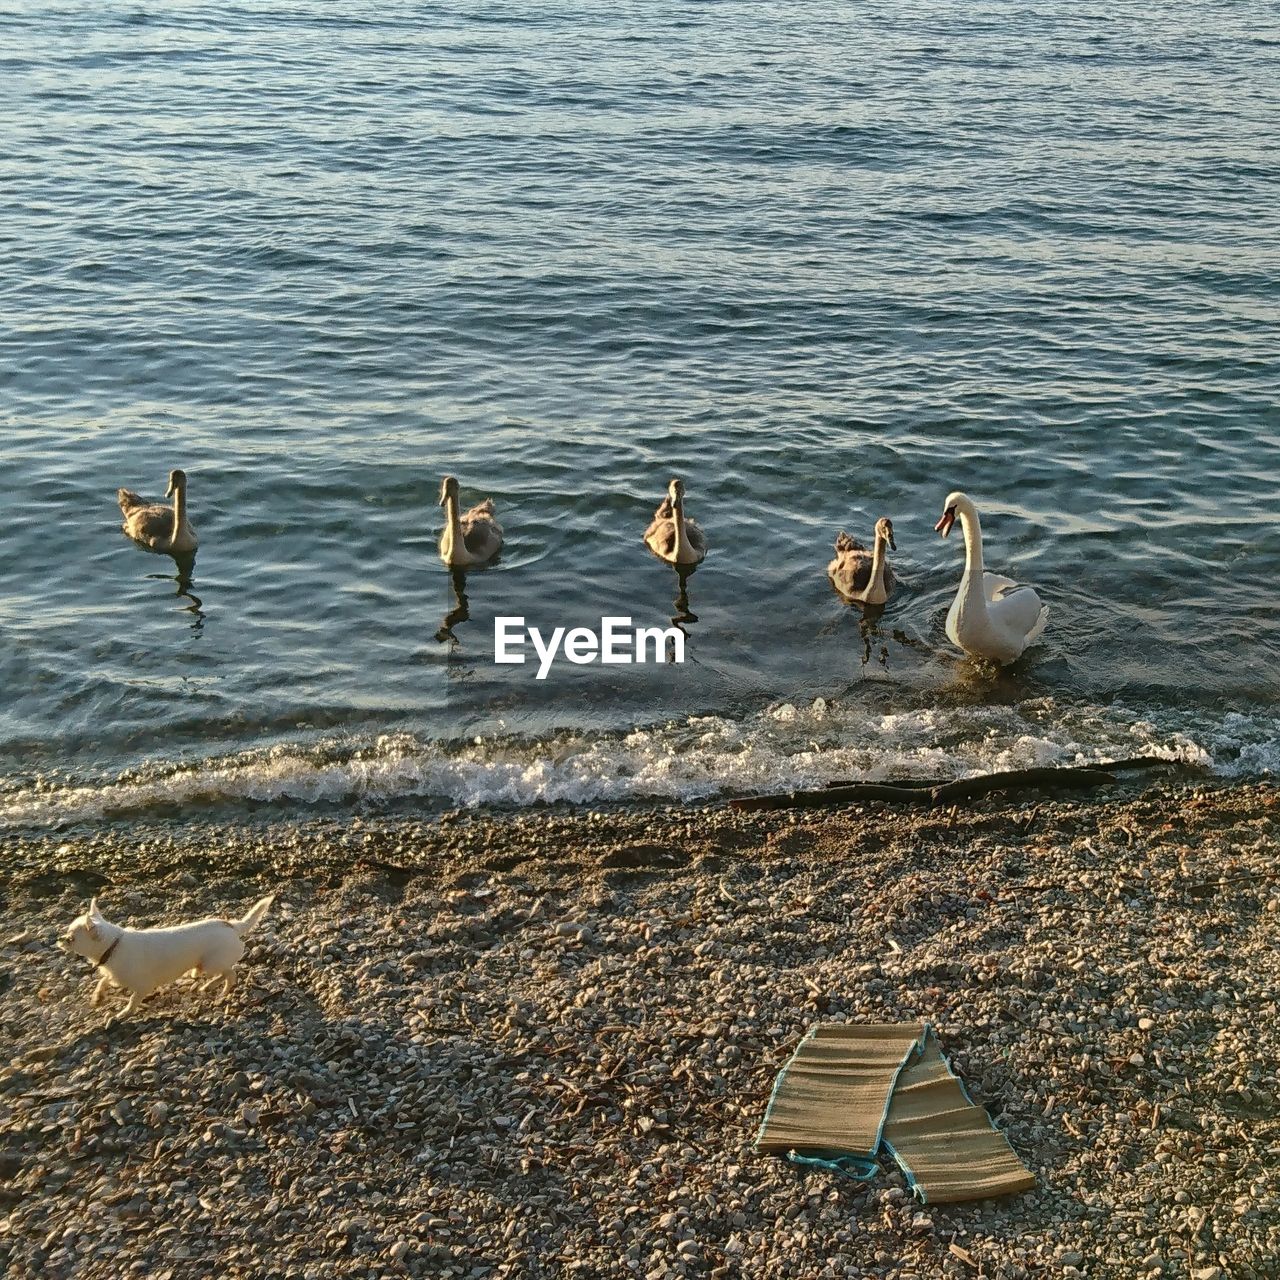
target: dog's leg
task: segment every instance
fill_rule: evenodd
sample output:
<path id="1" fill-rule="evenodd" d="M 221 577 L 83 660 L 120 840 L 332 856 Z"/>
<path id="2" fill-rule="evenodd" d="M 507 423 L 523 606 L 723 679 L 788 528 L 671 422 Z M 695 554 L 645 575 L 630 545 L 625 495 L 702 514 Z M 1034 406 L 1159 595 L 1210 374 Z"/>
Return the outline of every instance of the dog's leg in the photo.
<path id="1" fill-rule="evenodd" d="M 235 976 L 233 970 L 228 970 L 224 976 L 224 986 L 222 998 L 224 1002 L 228 1000 L 235 984 Z"/>
<path id="2" fill-rule="evenodd" d="M 137 992 L 131 992 L 128 1003 L 119 1015 L 122 1018 L 135 1012 L 142 1000 L 142 995 Z"/>
<path id="3" fill-rule="evenodd" d="M 101 1002 L 105 992 L 110 983 L 110 978 L 105 973 L 100 979 L 94 990 L 91 999 L 91 1007 L 97 1007 Z"/>

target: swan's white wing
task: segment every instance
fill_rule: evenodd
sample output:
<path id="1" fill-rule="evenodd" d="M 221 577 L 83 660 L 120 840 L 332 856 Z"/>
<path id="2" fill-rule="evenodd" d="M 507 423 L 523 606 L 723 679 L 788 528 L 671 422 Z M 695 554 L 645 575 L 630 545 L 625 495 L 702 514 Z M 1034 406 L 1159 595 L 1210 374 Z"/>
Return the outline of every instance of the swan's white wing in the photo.
<path id="1" fill-rule="evenodd" d="M 1037 621 L 1033 626 L 1026 639 L 1026 646 L 1032 644 L 1041 634 L 1045 629 L 1049 612 L 1049 606 L 1042 605 L 1039 617 Z"/>
<path id="2" fill-rule="evenodd" d="M 1011 637 L 1022 637 L 1028 642 L 1042 631 L 1047 613 L 1037 593 L 1032 587 L 1010 583 L 1006 586 L 999 587 L 988 603 L 988 616 L 995 627 Z"/>
<path id="3" fill-rule="evenodd" d="M 1020 585 L 1014 580 L 1005 576 L 989 571 L 984 571 L 983 576 L 984 594 L 988 602 L 992 601 L 1000 596 L 1005 591 L 1016 588 Z"/>

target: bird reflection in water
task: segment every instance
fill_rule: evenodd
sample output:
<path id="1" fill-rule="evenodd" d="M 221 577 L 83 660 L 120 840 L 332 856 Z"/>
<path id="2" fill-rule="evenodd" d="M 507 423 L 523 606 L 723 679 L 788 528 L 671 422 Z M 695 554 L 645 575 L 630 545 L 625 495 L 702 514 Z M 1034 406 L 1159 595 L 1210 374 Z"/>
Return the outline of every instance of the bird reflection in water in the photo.
<path id="1" fill-rule="evenodd" d="M 452 629 L 456 624 L 470 620 L 469 604 L 466 592 L 466 575 L 464 570 L 455 568 L 450 570 L 450 579 L 454 605 L 444 616 L 440 627 L 435 636 L 436 640 L 442 643 L 448 642 L 453 648 L 461 643 Z"/>
<path id="2" fill-rule="evenodd" d="M 698 615 L 690 608 L 688 584 L 692 574 L 696 571 L 697 565 L 672 565 L 677 578 L 678 592 L 673 604 L 674 612 L 671 618 L 672 625 L 677 628 L 688 638 L 691 634 L 685 624 L 698 622 Z M 675 661 L 675 641 L 668 637 L 667 644 L 667 662 Z"/>
<path id="3" fill-rule="evenodd" d="M 177 572 L 173 574 L 147 574 L 147 579 L 177 583 L 174 595 L 187 601 L 180 608 L 192 615 L 191 631 L 198 633 L 202 632 L 206 616 L 202 599 L 195 593 L 193 577 L 195 560 L 195 553 L 172 556 Z"/>
<path id="4" fill-rule="evenodd" d="M 674 566 L 678 582 L 678 593 L 674 603 L 675 612 L 671 620 L 677 626 L 698 621 L 698 615 L 691 610 L 689 602 L 688 583 L 697 566 L 693 565 Z"/>
<path id="5" fill-rule="evenodd" d="M 862 664 L 865 668 L 871 663 L 873 654 L 881 666 L 887 669 L 889 652 L 887 641 L 880 624 L 886 607 L 882 604 L 864 604 L 859 606 L 861 613 L 858 622 L 860 636 L 863 644 Z"/>

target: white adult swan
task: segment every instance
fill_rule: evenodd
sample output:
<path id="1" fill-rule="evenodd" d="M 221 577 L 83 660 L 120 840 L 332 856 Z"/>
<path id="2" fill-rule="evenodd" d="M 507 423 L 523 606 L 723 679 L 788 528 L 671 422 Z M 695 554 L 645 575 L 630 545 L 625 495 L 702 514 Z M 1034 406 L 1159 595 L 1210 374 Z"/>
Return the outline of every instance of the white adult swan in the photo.
<path id="1" fill-rule="evenodd" d="M 951 641 L 970 655 L 1003 664 L 1012 663 L 1041 634 L 1047 622 L 1048 610 L 1033 588 L 984 570 L 981 529 L 977 509 L 969 497 L 961 492 L 952 492 L 946 499 L 943 514 L 934 529 L 946 538 L 957 518 L 962 523 L 966 553 L 966 566 L 956 597 L 947 615 L 946 632 Z"/>
<path id="2" fill-rule="evenodd" d="M 846 600 L 853 603 L 884 604 L 896 586 L 895 576 L 887 561 L 886 548 L 896 551 L 892 522 L 885 516 L 876 522 L 874 549 L 872 553 L 842 530 L 835 541 L 836 556 L 828 565 L 828 576 L 837 592 Z"/>
<path id="3" fill-rule="evenodd" d="M 669 483 L 667 496 L 660 505 L 644 535 L 644 542 L 655 555 L 673 565 L 690 566 L 700 563 L 706 556 L 707 540 L 699 525 L 684 514 L 684 486 L 681 480 L 673 478 Z"/>
<path id="4" fill-rule="evenodd" d="M 446 512 L 446 525 L 439 539 L 439 552 L 441 560 L 450 568 L 471 568 L 486 564 L 494 558 L 502 547 L 503 537 L 502 529 L 494 517 L 494 504 L 490 497 L 463 513 L 459 512 L 459 488 L 457 479 L 452 476 L 444 476 L 442 482 L 439 504 Z"/>
<path id="5" fill-rule="evenodd" d="M 170 471 L 165 497 L 173 497 L 173 508 L 159 503 L 150 503 L 132 491 L 122 488 L 118 490 L 117 499 L 124 518 L 122 528 L 138 544 L 150 550 L 180 556 L 194 552 L 197 547 L 197 537 L 186 515 L 186 499 L 187 477 L 185 471 L 177 469 Z"/>

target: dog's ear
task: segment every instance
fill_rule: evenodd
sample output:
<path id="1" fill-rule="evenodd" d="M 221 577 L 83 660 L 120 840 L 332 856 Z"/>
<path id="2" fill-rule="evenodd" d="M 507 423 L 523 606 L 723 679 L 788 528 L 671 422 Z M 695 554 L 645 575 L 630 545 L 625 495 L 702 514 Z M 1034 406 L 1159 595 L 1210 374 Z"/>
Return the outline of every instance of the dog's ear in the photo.
<path id="1" fill-rule="evenodd" d="M 105 922 L 97 904 L 95 895 L 91 900 L 88 914 L 89 922 L 94 925 Z"/>

